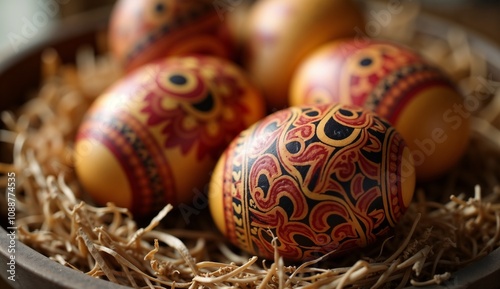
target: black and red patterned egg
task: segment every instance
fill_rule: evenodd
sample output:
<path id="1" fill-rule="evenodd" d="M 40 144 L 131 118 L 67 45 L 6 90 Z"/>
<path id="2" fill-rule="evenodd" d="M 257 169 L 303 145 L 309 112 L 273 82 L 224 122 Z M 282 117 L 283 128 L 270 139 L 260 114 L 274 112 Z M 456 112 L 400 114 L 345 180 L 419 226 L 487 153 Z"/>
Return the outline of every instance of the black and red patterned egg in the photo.
<path id="1" fill-rule="evenodd" d="M 338 102 L 362 106 L 372 110 L 389 121 L 401 134 L 412 151 L 418 179 L 427 180 L 440 176 L 456 164 L 464 153 L 468 145 L 470 126 L 463 98 L 453 82 L 438 68 L 410 49 L 394 43 L 377 40 L 344 39 L 326 44 L 308 56 L 297 70 L 292 82 L 290 101 L 291 105 L 332 102 Z"/>
<path id="2" fill-rule="evenodd" d="M 415 183 L 415 174 L 409 150 L 401 136 L 392 126 L 372 112 L 354 106 L 325 104 L 312 106 L 292 107 L 279 111 L 265 118 L 241 133 L 224 152 L 216 166 L 210 184 L 209 197 L 210 211 L 217 226 L 232 243 L 252 254 L 271 259 L 274 255 L 273 238 L 277 238 L 276 246 L 279 254 L 289 261 L 304 261 L 329 253 L 333 255 L 366 246 L 389 233 L 404 213 L 412 200 Z"/>
<path id="3" fill-rule="evenodd" d="M 166 59 L 144 66 L 123 78 L 95 101 L 78 131 L 74 155 L 76 172 L 83 187 L 98 204 L 112 202 L 119 206 L 128 208 L 137 216 L 147 216 L 159 210 L 168 203 L 175 205 L 183 203 L 192 207 L 195 193 L 203 190 L 209 181 L 211 172 L 220 155 L 232 139 L 243 130 L 264 116 L 265 110 L 264 100 L 240 68 L 224 59 L 206 56 L 191 56 Z"/>
<path id="4" fill-rule="evenodd" d="M 221 57 L 228 57 L 232 55 L 231 37 L 227 26 L 221 19 L 222 15 L 220 10 L 214 9 L 214 0 L 121 0 L 116 3 L 111 16 L 109 26 L 109 43 L 111 52 L 123 65 L 125 69 L 130 70 L 156 59 L 168 56 L 192 54 L 208 54 Z"/>

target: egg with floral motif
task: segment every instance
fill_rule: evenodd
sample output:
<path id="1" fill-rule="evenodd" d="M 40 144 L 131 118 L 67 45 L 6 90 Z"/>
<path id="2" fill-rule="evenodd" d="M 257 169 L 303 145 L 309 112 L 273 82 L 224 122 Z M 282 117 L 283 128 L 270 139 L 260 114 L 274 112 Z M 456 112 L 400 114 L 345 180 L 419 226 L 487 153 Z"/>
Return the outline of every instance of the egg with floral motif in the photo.
<path id="1" fill-rule="evenodd" d="M 387 119 L 401 134 L 412 151 L 418 179 L 429 180 L 443 175 L 458 162 L 468 146 L 470 130 L 470 121 L 464 112 L 464 98 L 451 79 L 437 67 L 409 48 L 391 42 L 376 40 L 345 39 L 326 44 L 313 52 L 304 60 L 297 70 L 291 83 L 290 102 L 293 105 L 336 102 L 358 105 L 374 111 L 382 117 Z"/>
<path id="2" fill-rule="evenodd" d="M 226 60 L 207 56 L 187 56 L 166 59 L 143 66 L 119 81 L 98 98 L 88 112 L 78 131 L 75 147 L 75 166 L 77 175 L 83 187 L 98 204 L 112 202 L 121 207 L 129 208 L 136 216 L 146 216 L 156 212 L 168 203 L 175 205 L 183 203 L 192 207 L 194 194 L 203 190 L 208 182 L 212 170 L 219 156 L 231 140 L 241 131 L 264 116 L 264 100 L 240 68 Z"/>
<path id="3" fill-rule="evenodd" d="M 223 12 L 214 8 L 214 3 L 210 0 L 120 0 L 115 5 L 110 18 L 109 29 L 109 43 L 111 52 L 126 70 L 131 70 L 151 61 L 162 57 L 191 54 L 207 54 L 222 57 L 230 57 L 232 53 L 232 47 L 229 29 L 222 20 Z"/>
<path id="4" fill-rule="evenodd" d="M 398 222 L 411 202 L 415 184 L 415 173 L 409 150 L 399 133 L 388 123 L 374 113 L 354 106 L 325 104 L 289 108 L 273 113 L 239 134 L 222 155 L 217 164 L 210 182 L 209 199 L 210 210 L 217 227 L 233 244 L 250 253 L 273 260 L 275 249 L 285 259 L 291 261 L 306 261 L 328 254 L 333 256 L 366 246 L 387 235 Z"/>

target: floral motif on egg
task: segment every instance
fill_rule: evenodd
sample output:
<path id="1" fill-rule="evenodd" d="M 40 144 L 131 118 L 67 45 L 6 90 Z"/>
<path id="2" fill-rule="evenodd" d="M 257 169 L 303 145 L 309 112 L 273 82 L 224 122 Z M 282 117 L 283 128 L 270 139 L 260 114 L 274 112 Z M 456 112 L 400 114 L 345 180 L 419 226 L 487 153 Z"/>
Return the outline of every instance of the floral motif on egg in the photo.
<path id="1" fill-rule="evenodd" d="M 334 64 L 328 73 L 334 73 L 327 82 L 316 82 L 312 78 L 310 84 L 305 89 L 303 97 L 306 103 L 323 103 L 331 101 L 354 104 L 373 110 L 394 124 L 400 112 L 406 105 L 410 101 L 421 92 L 433 86 L 442 86 L 453 87 L 453 85 L 443 72 L 434 66 L 429 64 L 419 55 L 409 50 L 394 44 L 380 41 L 370 41 L 362 42 L 350 41 L 331 46 L 326 59 Z"/>
<path id="2" fill-rule="evenodd" d="M 161 126 L 163 135 L 165 136 L 164 147 L 168 148 L 179 147 L 184 155 L 192 149 L 196 149 L 197 158 L 201 159 L 207 156 L 217 159 L 231 139 L 247 126 L 241 115 L 247 115 L 251 112 L 241 101 L 241 97 L 248 89 L 241 81 L 241 73 L 232 66 L 213 58 L 201 57 L 203 58 L 191 57 L 187 58 L 174 58 L 159 64 L 153 78 L 148 78 L 145 87 L 151 87 L 145 95 L 144 107 L 140 111 L 147 116 L 147 124 L 153 126 Z"/>
<path id="3" fill-rule="evenodd" d="M 89 140 L 91 144 L 103 144 L 113 155 L 126 175 L 133 198 L 131 211 L 145 217 L 149 213 L 159 211 L 166 203 L 179 204 L 181 198 L 193 192 L 181 191 L 180 187 L 187 178 L 192 186 L 201 186 L 207 175 L 181 178 L 175 176 L 174 170 L 187 170 L 192 165 L 191 171 L 208 164 L 215 163 L 222 152 L 235 136 L 261 117 L 263 103 L 258 92 L 250 83 L 236 66 L 223 59 L 206 56 L 193 56 L 189 57 L 175 57 L 150 64 L 138 71 L 130 74 L 97 100 L 89 112 L 78 133 L 77 140 Z M 186 161 L 181 165 L 174 160 Z"/>
<path id="4" fill-rule="evenodd" d="M 307 260 L 335 251 L 340 252 L 372 243 L 394 226 L 406 209 L 403 199 L 402 182 L 403 152 L 406 146 L 398 133 L 386 122 L 371 112 L 354 107 L 323 105 L 318 106 L 287 109 L 274 114 L 243 133 L 231 144 L 225 159 L 223 171 L 223 202 L 226 231 L 232 242 L 251 253 L 273 259 L 274 250 L 271 239 L 276 236 L 279 254 L 288 260 Z"/>

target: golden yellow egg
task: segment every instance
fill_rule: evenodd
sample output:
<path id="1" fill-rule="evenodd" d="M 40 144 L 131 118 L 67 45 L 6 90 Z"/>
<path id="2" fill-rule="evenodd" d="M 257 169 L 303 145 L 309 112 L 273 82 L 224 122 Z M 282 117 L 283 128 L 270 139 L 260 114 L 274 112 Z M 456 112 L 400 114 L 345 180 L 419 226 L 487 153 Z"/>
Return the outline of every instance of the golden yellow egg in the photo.
<path id="1" fill-rule="evenodd" d="M 233 57 L 233 47 L 230 37 L 228 27 L 224 25 L 222 11 L 216 9 L 215 1 L 209 0 L 183 1 L 173 0 L 118 0 L 115 5 L 110 18 L 109 33 L 109 43 L 111 52 L 123 65 L 125 69 L 129 71 L 154 60 L 169 56 L 193 54 L 205 54 L 223 57 Z M 228 9 L 231 7 L 223 7 L 219 9 Z"/>
<path id="2" fill-rule="evenodd" d="M 344 39 L 326 44 L 315 51 L 303 61 L 293 78 L 290 94 L 290 104 L 295 105 L 335 102 L 359 105 L 372 110 L 389 121 L 402 135 L 411 149 L 419 180 L 425 180 L 435 178 L 443 174 L 457 163 L 467 148 L 470 130 L 468 116 L 462 112 L 464 99 L 454 84 L 444 73 L 411 50 L 396 44 L 385 41 Z"/>
<path id="3" fill-rule="evenodd" d="M 363 14 L 354 1 L 346 0 L 262 0 L 255 3 L 250 12 L 246 33 L 248 38 L 245 47 L 245 63 L 251 76 L 262 91 L 271 110 L 281 109 L 287 106 L 289 84 L 294 71 L 299 63 L 307 54 L 320 45 L 330 40 L 343 37 L 355 36 L 357 32 L 364 27 L 364 21 Z"/>
<path id="4" fill-rule="evenodd" d="M 98 204 L 112 202 L 119 206 L 129 208 L 136 216 L 146 216 L 159 210 L 168 203 L 175 205 L 183 203 L 192 207 L 194 193 L 202 192 L 210 177 L 210 173 L 221 153 L 227 145 L 239 132 L 264 116 L 265 111 L 263 98 L 238 67 L 223 59 L 205 56 L 191 56 L 166 59 L 140 68 L 117 83 L 95 101 L 79 130 L 75 147 L 75 165 L 77 174 L 84 188 Z"/>

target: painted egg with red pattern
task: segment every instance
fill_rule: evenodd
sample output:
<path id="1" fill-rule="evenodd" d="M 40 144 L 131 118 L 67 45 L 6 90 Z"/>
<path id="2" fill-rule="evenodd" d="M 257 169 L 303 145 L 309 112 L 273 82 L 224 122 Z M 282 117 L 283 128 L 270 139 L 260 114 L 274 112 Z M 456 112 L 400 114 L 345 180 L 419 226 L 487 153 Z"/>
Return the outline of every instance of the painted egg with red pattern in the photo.
<path id="1" fill-rule="evenodd" d="M 298 69 L 291 83 L 290 104 L 295 105 L 335 102 L 358 105 L 374 111 L 387 120 L 400 132 L 411 150 L 417 172 L 417 179 L 428 180 L 441 176 L 458 162 L 468 146 L 470 125 L 464 106 L 464 98 L 449 77 L 437 67 L 409 48 L 393 43 L 376 40 L 362 40 L 348 39 L 329 43 L 321 47 L 307 57 Z"/>
<path id="2" fill-rule="evenodd" d="M 112 202 L 121 207 L 129 208 L 136 216 L 147 216 L 158 211 L 167 204 L 192 206 L 194 194 L 203 191 L 208 184 L 211 173 L 220 155 L 232 139 L 243 130 L 264 116 L 265 110 L 264 100 L 240 68 L 224 59 L 206 56 L 173 57 L 146 65 L 122 79 L 110 88 L 93 103 L 78 131 L 75 147 L 75 166 L 77 175 L 83 187 L 98 205 Z"/>
<path id="3" fill-rule="evenodd" d="M 230 57 L 233 51 L 229 30 L 222 20 L 223 15 L 221 10 L 214 9 L 213 0 L 119 0 L 115 5 L 110 18 L 109 29 L 109 43 L 111 52 L 123 65 L 126 70 L 131 70 L 153 60 L 169 56 L 193 54 L 207 54 L 222 57 Z"/>
<path id="4" fill-rule="evenodd" d="M 371 111 L 352 106 L 324 104 L 289 108 L 273 113 L 239 134 L 222 155 L 217 164 L 211 179 L 209 191 L 210 211 L 217 226 L 232 243 L 251 254 L 270 259 L 274 256 L 273 237 L 280 256 L 289 261 L 305 261 L 327 254 L 338 255 L 370 244 L 391 232 L 411 202 L 415 184 L 415 174 L 410 152 L 401 136 L 391 125 Z"/>

